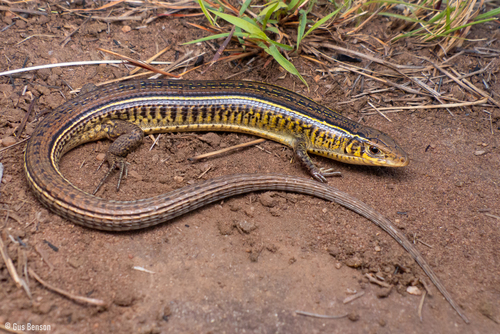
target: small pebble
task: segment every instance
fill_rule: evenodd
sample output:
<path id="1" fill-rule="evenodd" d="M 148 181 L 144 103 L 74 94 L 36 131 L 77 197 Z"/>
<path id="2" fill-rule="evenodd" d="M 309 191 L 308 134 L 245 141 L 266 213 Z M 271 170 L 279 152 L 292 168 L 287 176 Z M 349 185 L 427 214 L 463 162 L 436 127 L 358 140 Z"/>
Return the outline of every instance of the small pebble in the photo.
<path id="1" fill-rule="evenodd" d="M 132 29 L 130 26 L 126 25 L 124 26 L 123 26 L 121 30 L 123 31 L 121 32 L 127 33 L 131 31 Z"/>
<path id="2" fill-rule="evenodd" d="M 10 136 L 3 138 L 1 143 L 3 147 L 7 147 L 17 143 L 15 142 L 17 142 L 15 138 L 11 136 Z"/>
<path id="3" fill-rule="evenodd" d="M 387 298 L 390 294 L 392 291 L 392 286 L 389 287 L 385 288 L 383 288 L 379 289 L 376 293 L 377 298 Z"/>
<path id="4" fill-rule="evenodd" d="M 276 201 L 271 195 L 271 193 L 267 192 L 265 193 L 263 193 L 260 197 L 260 202 L 263 206 L 268 207 L 273 207 L 276 205 Z"/>
<path id="5" fill-rule="evenodd" d="M 340 248 L 335 245 L 330 245 L 327 250 L 330 255 L 334 257 L 336 257 L 341 253 Z"/>
<path id="6" fill-rule="evenodd" d="M 67 261 L 70 266 L 76 269 L 80 267 L 83 263 L 82 258 L 70 257 Z"/>
<path id="7" fill-rule="evenodd" d="M 117 294 L 114 299 L 113 303 L 116 305 L 120 306 L 125 307 L 131 306 L 137 298 L 136 297 L 133 289 L 129 289 L 123 288 L 122 290 L 117 292 Z"/>
<path id="8" fill-rule="evenodd" d="M 100 153 L 96 156 L 96 160 L 100 161 L 104 161 L 104 160 L 106 156 L 106 154 L 104 153 Z"/>
<path id="9" fill-rule="evenodd" d="M 362 260 L 357 257 L 353 257 L 346 260 L 345 263 L 348 267 L 355 268 L 361 267 L 363 263 L 362 264 Z"/>
<path id="10" fill-rule="evenodd" d="M 242 230 L 242 231 L 248 234 L 257 228 L 257 226 L 255 223 L 251 222 L 244 221 L 240 221 L 235 224 Z"/>
<path id="11" fill-rule="evenodd" d="M 349 312 L 348 319 L 351 320 L 353 322 L 355 322 L 359 320 L 360 318 L 359 314 L 355 313 L 356 312 L 351 312 L 350 314 Z"/>
<path id="12" fill-rule="evenodd" d="M 1 182 L 5 184 L 10 182 L 11 180 L 12 182 L 13 177 L 10 175 L 8 175 L 4 174 L 2 179 Z"/>
<path id="13" fill-rule="evenodd" d="M 182 183 L 184 180 L 184 178 L 179 176 L 174 176 L 174 180 L 178 183 Z"/>
<path id="14" fill-rule="evenodd" d="M 382 249 L 378 246 L 375 246 L 375 250 L 376 252 L 380 252 L 381 250 Z"/>
<path id="15" fill-rule="evenodd" d="M 418 295 L 418 296 L 422 294 L 422 292 L 418 287 L 414 286 L 409 286 L 406 291 L 410 294 L 414 295 Z"/>
<path id="16" fill-rule="evenodd" d="M 218 221 L 217 224 L 217 226 L 221 235 L 231 235 L 233 232 L 233 228 L 234 224 L 230 222 L 222 221 Z"/>
<path id="17" fill-rule="evenodd" d="M 487 152 L 483 150 L 478 150 L 473 153 L 477 156 L 479 156 L 483 155 Z"/>
<path id="18" fill-rule="evenodd" d="M 230 204 L 229 202 L 229 207 L 231 211 L 236 212 L 240 210 L 242 206 L 237 203 L 231 202 Z"/>

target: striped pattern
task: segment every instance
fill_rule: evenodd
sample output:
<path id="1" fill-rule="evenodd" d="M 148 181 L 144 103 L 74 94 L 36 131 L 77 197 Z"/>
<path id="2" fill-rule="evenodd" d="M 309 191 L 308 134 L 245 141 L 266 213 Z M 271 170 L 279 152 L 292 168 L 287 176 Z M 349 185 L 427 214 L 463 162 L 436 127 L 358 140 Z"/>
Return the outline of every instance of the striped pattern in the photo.
<path id="1" fill-rule="evenodd" d="M 83 143 L 106 138 L 105 124 L 111 120 L 123 120 L 133 123 L 143 129 L 146 134 L 174 131 L 231 131 L 252 134 L 277 141 L 293 148 L 304 147 L 310 152 L 350 163 L 387 166 L 405 166 L 408 162 L 406 155 L 390 137 L 378 131 L 358 124 L 307 98 L 279 87 L 254 82 L 184 81 L 161 80 L 149 81 L 145 80 L 109 85 L 80 96 L 60 106 L 37 126 L 27 146 L 25 157 L 25 169 L 28 182 L 41 202 L 64 217 L 84 225 L 109 229 L 139 228 L 166 220 L 170 216 L 171 208 L 160 210 L 166 197 L 149 201 L 117 202 L 99 199 L 76 188 L 59 172 L 58 164 L 61 156 L 66 152 Z M 371 147 L 377 147 L 376 155 L 369 152 Z"/>

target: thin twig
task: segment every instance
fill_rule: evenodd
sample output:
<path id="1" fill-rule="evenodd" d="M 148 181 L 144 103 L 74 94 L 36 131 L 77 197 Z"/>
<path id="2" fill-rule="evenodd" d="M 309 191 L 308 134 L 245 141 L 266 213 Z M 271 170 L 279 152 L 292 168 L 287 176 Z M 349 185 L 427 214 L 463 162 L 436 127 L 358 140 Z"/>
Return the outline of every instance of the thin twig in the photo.
<path id="1" fill-rule="evenodd" d="M 24 9 L 16 8 L 5 6 L 0 6 L 0 11 L 6 11 L 15 12 L 33 15 L 41 15 L 46 16 L 49 15 L 45 12 L 33 10 L 28 10 Z"/>
<path id="2" fill-rule="evenodd" d="M 26 138 L 14 144 L 9 146 L 2 149 L 0 149 L 0 153 L 1 153 L 14 147 L 23 143 L 28 140 L 29 140 L 29 136 L 28 138 Z"/>
<path id="3" fill-rule="evenodd" d="M 136 66 L 138 66 L 146 69 L 155 73 L 158 73 L 163 75 L 172 77 L 177 78 L 179 78 L 179 76 L 171 73 L 166 72 L 162 70 L 149 65 L 126 56 L 117 53 L 112 51 L 100 48 L 97 48 L 97 50 L 105 52 L 128 61 L 129 62 Z"/>
<path id="4" fill-rule="evenodd" d="M 417 239 L 417 241 L 426 246 L 432 249 L 434 247 L 430 245 L 419 239 Z"/>
<path id="5" fill-rule="evenodd" d="M 418 109 L 429 109 L 448 108 L 461 107 L 466 106 L 470 106 L 482 104 L 487 102 L 488 98 L 485 98 L 480 100 L 472 102 L 455 103 L 451 104 L 426 105 L 415 106 L 401 107 L 385 107 L 379 108 L 377 109 L 382 111 L 384 110 L 405 109 L 409 110 Z"/>
<path id="6" fill-rule="evenodd" d="M 483 214 L 489 217 L 494 218 L 495 218 L 499 220 L 500 220 L 500 216 L 492 215 L 494 214 L 485 213 Z"/>
<path id="7" fill-rule="evenodd" d="M 377 279 L 372 275 L 367 273 L 365 276 L 370 282 L 386 288 L 392 287 L 391 286 L 391 285 L 387 283 L 381 281 Z"/>
<path id="8" fill-rule="evenodd" d="M 203 74 L 216 63 L 219 59 L 221 55 L 226 48 L 229 42 L 230 42 L 235 31 L 235 28 L 234 24 L 231 30 L 226 38 L 215 54 L 212 60 L 209 64 L 209 66 L 201 73 Z"/>
<path id="9" fill-rule="evenodd" d="M 150 64 L 160 56 L 166 52 L 167 51 L 171 49 L 172 45 L 169 45 L 156 54 L 145 61 L 146 64 Z M 129 75 L 132 75 L 139 71 L 141 68 L 142 67 L 137 67 L 135 68 L 129 72 Z"/>
<path id="10" fill-rule="evenodd" d="M 346 304 L 351 302 L 363 296 L 366 293 L 363 291 L 361 291 L 353 295 L 347 297 L 343 300 L 343 304 Z"/>
<path id="11" fill-rule="evenodd" d="M 421 66 L 411 66 L 395 64 L 370 55 L 337 46 L 330 43 L 311 43 L 312 45 L 317 46 L 329 48 L 335 50 L 339 52 L 352 54 L 357 56 L 361 58 L 367 59 L 380 64 L 394 69 L 395 68 L 402 70 L 403 69 L 420 70 L 424 70 L 425 68 Z"/>
<path id="12" fill-rule="evenodd" d="M 419 305 L 418 310 L 418 315 L 420 319 L 421 323 L 423 321 L 422 314 L 422 310 L 425 299 L 427 293 L 424 289 Z"/>
<path id="13" fill-rule="evenodd" d="M 67 44 L 72 36 L 76 33 L 90 20 L 92 16 L 90 16 L 86 18 L 83 23 L 79 26 L 71 33 L 65 38 L 61 41 L 60 45 L 63 47 Z"/>
<path id="14" fill-rule="evenodd" d="M 395 87 L 403 91 L 413 94 L 418 94 L 422 95 L 422 92 L 420 92 L 400 84 L 398 84 L 389 80 L 384 79 L 370 75 L 354 69 L 350 67 L 345 65 L 341 62 L 336 59 L 332 58 L 321 52 L 317 50 L 315 50 L 319 53 L 324 57 L 329 60 L 338 63 L 340 67 L 342 67 L 351 71 L 370 78 L 374 80 L 378 81 L 390 86 Z"/>
<path id="15" fill-rule="evenodd" d="M 391 120 L 376 107 L 369 101 L 368 100 L 368 104 L 374 109 L 382 116 L 387 120 L 390 122 L 392 122 L 392 120 Z"/>
<path id="16" fill-rule="evenodd" d="M 20 138 L 20 136 L 22 133 L 25 127 L 26 123 L 34 108 L 34 106 L 38 98 L 38 97 L 34 96 L 36 97 L 31 101 L 27 111 L 25 115 L 20 124 L 15 131 L 14 134 L 15 137 Z"/>
<path id="17" fill-rule="evenodd" d="M 93 298 L 89 298 L 75 295 L 53 286 L 43 280 L 30 268 L 29 269 L 29 274 L 42 285 L 48 289 L 57 293 L 71 300 L 81 303 L 93 305 L 98 306 L 104 306 L 108 305 L 103 301 L 98 299 Z"/>
<path id="18" fill-rule="evenodd" d="M 465 89 L 478 95 L 488 99 L 488 101 L 492 102 L 493 103 L 498 107 L 500 108 L 500 103 L 495 100 L 492 98 L 485 92 L 479 89 L 467 80 L 463 79 L 463 81 L 459 80 L 452 74 L 431 60 L 425 57 L 417 56 L 416 55 L 417 58 L 425 60 L 430 63 L 436 68 L 458 84 L 460 86 Z"/>
<path id="19" fill-rule="evenodd" d="M 183 55 L 183 56 L 176 61 L 175 61 L 168 66 L 163 69 L 163 71 L 167 72 L 173 70 L 177 66 L 183 63 L 193 52 L 194 51 L 190 50 Z M 150 79 L 157 79 L 160 75 L 161 74 L 156 74 L 149 78 Z"/>
<path id="20" fill-rule="evenodd" d="M 240 144 L 233 146 L 220 150 L 204 154 L 191 158 L 187 160 L 193 161 L 197 161 L 205 158 L 212 157 L 218 155 L 220 155 L 227 152 L 239 149 L 245 147 L 256 145 L 266 141 L 266 139 L 260 139 L 252 141 L 246 143 Z"/>
<path id="21" fill-rule="evenodd" d="M 0 253 L 3 259 L 9 273 L 18 288 L 23 288 L 27 294 L 30 299 L 32 298 L 30 290 L 25 281 L 20 277 L 19 276 L 10 256 L 8 254 L 7 249 L 3 241 L 1 234 L 0 235 Z"/>
<path id="22" fill-rule="evenodd" d="M 157 143 L 160 137 L 161 137 L 161 132 L 154 140 L 149 150 L 150 151 L 152 150 Z"/>
<path id="23" fill-rule="evenodd" d="M 51 64 L 42 65 L 24 68 L 13 70 L 2 72 L 0 72 L 0 76 L 9 76 L 20 73 L 34 71 L 42 69 L 46 69 L 59 67 L 80 66 L 90 65 L 111 64 L 122 64 L 125 62 L 122 60 L 100 60 L 96 61 L 88 61 L 70 62 Z M 171 62 L 151 62 L 151 64 L 166 65 L 171 64 Z"/>
<path id="24" fill-rule="evenodd" d="M 312 317 L 326 319 L 339 319 L 344 318 L 348 316 L 348 314 L 346 314 L 338 316 L 334 316 L 317 314 L 303 311 L 300 311 L 296 310 L 295 313 L 299 315 L 307 316 Z"/>

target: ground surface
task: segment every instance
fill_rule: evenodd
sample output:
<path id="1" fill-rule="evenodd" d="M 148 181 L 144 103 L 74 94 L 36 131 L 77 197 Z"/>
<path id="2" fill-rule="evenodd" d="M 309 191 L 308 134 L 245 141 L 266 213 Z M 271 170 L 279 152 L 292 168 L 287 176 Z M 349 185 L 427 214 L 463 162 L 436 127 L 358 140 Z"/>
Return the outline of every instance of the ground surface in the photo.
<path id="1" fill-rule="evenodd" d="M 76 226 L 43 208 L 28 188 L 23 171 L 23 144 L 0 153 L 5 170 L 0 190 L 2 236 L 16 267 L 25 253 L 28 265 L 46 281 L 69 292 L 107 301 L 108 308 L 80 305 L 43 288 L 31 278 L 32 302 L 13 282 L 3 262 L 0 267 L 0 323 L 50 325 L 53 333 L 450 333 L 500 333 L 500 220 L 485 214 L 500 216 L 500 125 L 498 109 L 488 108 L 493 114 L 492 124 L 484 107 L 453 109 L 454 117 L 445 110 L 415 110 L 389 114 L 392 123 L 377 115 L 362 116 L 354 104 L 337 104 L 350 99 L 346 95 L 356 76 L 342 73 L 313 80 L 315 65 L 298 59 L 293 61 L 312 87 L 309 93 L 299 81 L 284 74 L 274 62 L 263 68 L 263 59 L 257 69 L 233 77 L 269 82 L 295 90 L 320 101 L 351 118 L 391 134 L 412 157 L 408 168 L 394 169 L 352 166 L 315 157 L 320 166 L 337 168 L 344 176 L 328 182 L 365 202 L 393 221 L 412 240 L 421 240 L 433 248 L 415 243 L 472 322 L 466 326 L 431 284 L 432 297 L 426 297 L 420 322 L 417 310 L 421 297 L 408 294 L 405 289 L 419 278 L 429 282 L 421 270 L 396 242 L 364 218 L 339 206 L 306 196 L 284 193 L 254 193 L 213 204 L 165 224 L 139 232 L 105 233 Z M 307 176 L 289 148 L 270 142 L 198 163 L 189 163 L 186 158 L 255 139 L 243 134 L 165 134 L 150 152 L 151 139 L 129 156 L 130 172 L 118 194 L 114 189 L 116 175 L 104 187 L 99 196 L 129 200 L 151 196 L 224 174 L 276 172 Z M 204 36 L 197 30 L 186 27 L 180 19 L 162 18 L 142 29 L 124 33 L 121 24 L 107 24 L 91 22 L 63 48 L 60 40 L 84 21 L 73 16 L 28 17 L 0 34 L 1 70 L 21 68 L 27 58 L 26 66 L 101 58 L 95 47 L 101 47 L 144 60 L 169 44 L 174 47 L 160 59 L 173 60 L 176 51 L 213 52 L 206 44 L 187 47 L 180 43 Z M 0 138 L 6 139 L 22 121 L 32 95 L 40 96 L 34 114 L 56 107 L 70 97 L 68 85 L 76 89 L 88 82 L 97 83 L 127 74 L 124 66 L 85 66 L 31 72 L 14 78 L 15 88 L 6 77 L 0 78 Z M 61 163 L 62 172 L 79 188 L 92 192 L 105 170 L 96 171 L 99 154 L 104 153 L 110 142 L 90 143 L 67 154 Z M 192 71 L 186 79 L 223 79 L 245 68 L 227 64 L 215 66 L 206 72 Z M 399 45 L 393 61 L 401 64 L 420 63 L 413 55 L 431 56 L 428 49 Z M 464 74 L 484 65 L 484 60 L 465 55 L 455 58 L 454 67 Z M 363 275 L 371 271 L 395 286 L 387 298 L 384 289 L 369 283 Z M 348 318 L 333 320 L 296 315 L 295 310 L 331 315 L 349 314 Z M 500 38 L 498 27 L 493 25 L 474 32 L 475 37 Z M 395 90 L 374 96 L 384 104 L 406 96 Z M 444 85 L 441 91 L 463 100 L 471 97 Z M 365 291 L 364 296 L 350 303 L 342 304 L 352 291 Z M 246 223 L 258 227 L 247 234 L 232 226 Z M 38 121 L 31 115 L 25 132 L 29 134 Z M 494 73 L 489 84 L 499 94 L 500 86 Z M 22 247 L 12 241 L 18 237 L 28 246 Z M 17 45 L 25 38 L 36 34 L 56 37 L 37 36 Z M 3 16 L 2 28 L 9 24 L 9 16 Z M 376 85 L 366 81 L 364 90 Z M 28 95 L 20 96 L 26 83 Z M 135 270 L 134 265 L 155 273 Z M 500 49 L 498 40 L 489 47 Z M 472 80 L 482 86 L 479 77 Z"/>

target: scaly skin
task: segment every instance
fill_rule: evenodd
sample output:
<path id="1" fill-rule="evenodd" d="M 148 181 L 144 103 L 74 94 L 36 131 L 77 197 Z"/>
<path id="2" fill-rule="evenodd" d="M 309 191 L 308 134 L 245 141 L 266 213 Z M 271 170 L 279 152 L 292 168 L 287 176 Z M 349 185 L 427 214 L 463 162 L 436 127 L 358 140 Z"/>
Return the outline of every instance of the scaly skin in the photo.
<path id="1" fill-rule="evenodd" d="M 293 148 L 312 176 L 321 181 L 332 172 L 319 170 L 310 159 L 308 152 L 349 163 L 379 166 L 402 167 L 408 164 L 407 155 L 390 137 L 376 130 L 356 123 L 309 99 L 279 87 L 259 83 L 232 81 L 178 81 L 156 80 L 152 81 L 134 81 L 121 84 L 112 84 L 80 96 L 60 106 L 37 126 L 27 146 L 25 156 L 25 169 L 28 182 L 38 199 L 46 206 L 58 214 L 78 224 L 95 229 L 114 231 L 133 230 L 155 225 L 224 198 L 253 191 L 278 190 L 301 193 L 336 202 L 368 218 L 388 233 L 409 252 L 464 321 L 468 321 L 420 253 L 391 222 L 362 202 L 327 185 L 307 179 L 276 174 L 224 176 L 147 199 L 132 201 L 114 201 L 95 197 L 76 188 L 59 172 L 58 163 L 63 154 L 82 143 L 108 138 L 115 140 L 107 154 L 111 166 L 122 165 L 126 155 L 140 143 L 144 134 L 187 131 L 232 131 L 252 134 L 277 141 Z"/>

